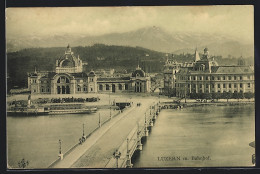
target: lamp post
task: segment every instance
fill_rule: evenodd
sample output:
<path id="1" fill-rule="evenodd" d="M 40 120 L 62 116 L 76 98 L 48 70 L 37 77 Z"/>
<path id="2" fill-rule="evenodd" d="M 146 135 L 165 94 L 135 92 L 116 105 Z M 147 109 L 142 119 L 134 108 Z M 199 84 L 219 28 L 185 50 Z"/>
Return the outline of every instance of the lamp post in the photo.
<path id="1" fill-rule="evenodd" d="M 116 166 L 118 169 L 118 159 L 120 158 L 121 154 L 120 150 L 119 152 L 118 149 L 116 149 L 116 150 L 113 154 L 114 158 L 116 158 Z"/>
<path id="2" fill-rule="evenodd" d="M 61 161 L 63 158 L 62 150 L 61 147 L 61 143 L 62 143 L 60 139 L 59 140 L 59 155 L 58 155 L 60 158 Z"/>
<path id="3" fill-rule="evenodd" d="M 83 122 L 83 136 L 82 134 L 83 138 L 85 135 L 84 130 L 84 126 L 85 124 Z"/>
<path id="4" fill-rule="evenodd" d="M 110 106 L 110 121 L 112 119 L 111 108 Z"/>
<path id="5" fill-rule="evenodd" d="M 101 127 L 101 121 L 100 112 L 99 115 L 99 127 Z"/>

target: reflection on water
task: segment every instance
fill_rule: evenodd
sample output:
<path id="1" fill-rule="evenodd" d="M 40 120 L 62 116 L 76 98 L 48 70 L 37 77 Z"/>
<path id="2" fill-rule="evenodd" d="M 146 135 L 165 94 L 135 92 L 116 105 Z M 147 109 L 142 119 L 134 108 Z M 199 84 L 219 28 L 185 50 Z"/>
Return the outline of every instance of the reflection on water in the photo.
<path id="1" fill-rule="evenodd" d="M 137 154 L 132 161 L 135 167 L 192 167 L 215 166 L 252 166 L 251 159 L 254 149 L 248 145 L 251 142 L 255 140 L 255 109 L 254 105 L 242 105 L 240 106 L 217 106 L 219 107 L 210 106 L 187 108 L 182 109 L 184 110 L 163 110 L 160 114 L 152 130 L 143 147 L 143 151 Z"/>
<path id="2" fill-rule="evenodd" d="M 110 114 L 108 109 L 105 110 L 100 110 L 96 113 L 90 114 L 79 114 L 57 115 L 46 116 L 28 117 L 7 117 L 7 140 L 8 164 L 11 169 L 13 167 L 18 168 L 18 162 L 23 158 L 29 161 L 29 168 L 46 168 L 53 161 L 58 158 L 59 146 L 58 140 L 61 139 L 62 141 L 62 151 L 64 152 L 78 142 L 83 133 L 83 122 L 85 125 L 85 135 L 94 130 L 98 125 L 99 118 L 98 114 L 100 113 L 101 117 L 101 123 L 108 119 Z M 116 112 L 112 110 L 112 114 Z"/>

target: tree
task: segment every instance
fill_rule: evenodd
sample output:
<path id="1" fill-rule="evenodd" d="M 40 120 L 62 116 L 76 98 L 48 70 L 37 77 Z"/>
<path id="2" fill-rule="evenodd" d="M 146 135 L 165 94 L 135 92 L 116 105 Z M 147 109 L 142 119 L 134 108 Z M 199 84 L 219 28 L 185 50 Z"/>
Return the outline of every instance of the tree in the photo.
<path id="1" fill-rule="evenodd" d="M 238 99 L 243 99 L 244 98 L 244 94 L 242 90 L 238 93 Z"/>
<path id="2" fill-rule="evenodd" d="M 212 94 L 210 93 L 205 93 L 204 96 L 206 100 L 207 102 L 207 100 L 211 100 L 212 98 Z"/>
<path id="3" fill-rule="evenodd" d="M 250 99 L 254 97 L 254 94 L 252 92 L 248 92 L 244 94 L 244 97 L 249 100 Z"/>
<path id="4" fill-rule="evenodd" d="M 233 97 L 231 98 L 238 99 L 239 102 L 239 93 L 236 91 L 235 90 L 232 96 Z"/>
<path id="5" fill-rule="evenodd" d="M 212 98 L 217 100 L 221 98 L 221 93 L 217 92 L 218 93 L 212 93 Z"/>
<path id="6" fill-rule="evenodd" d="M 228 101 L 232 96 L 232 94 L 229 90 L 228 92 L 224 91 L 223 94 L 223 98 L 227 99 L 227 103 Z"/>

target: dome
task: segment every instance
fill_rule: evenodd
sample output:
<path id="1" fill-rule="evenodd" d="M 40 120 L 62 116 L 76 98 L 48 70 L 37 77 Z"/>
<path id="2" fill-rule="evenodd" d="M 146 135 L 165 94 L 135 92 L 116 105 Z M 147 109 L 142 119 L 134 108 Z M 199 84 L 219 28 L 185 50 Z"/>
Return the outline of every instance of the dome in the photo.
<path id="1" fill-rule="evenodd" d="M 145 72 L 143 70 L 139 69 L 135 70 L 132 74 L 132 77 L 145 77 Z"/>
<path id="2" fill-rule="evenodd" d="M 92 70 L 89 74 L 90 78 L 91 77 L 95 76 L 95 72 L 93 71 Z"/>

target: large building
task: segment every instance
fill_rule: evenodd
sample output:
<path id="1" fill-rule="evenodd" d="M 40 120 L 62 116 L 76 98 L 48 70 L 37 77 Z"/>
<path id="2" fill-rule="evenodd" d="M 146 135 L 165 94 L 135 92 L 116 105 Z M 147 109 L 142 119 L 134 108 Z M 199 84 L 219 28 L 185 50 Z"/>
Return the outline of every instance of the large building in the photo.
<path id="1" fill-rule="evenodd" d="M 232 93 L 237 92 L 241 92 L 245 93 L 249 92 L 253 93 L 255 92 L 254 85 L 254 70 L 252 66 L 247 66 L 241 63 L 236 66 L 219 66 L 217 62 L 212 58 L 210 58 L 208 49 L 206 47 L 203 54 L 201 59 L 196 49 L 194 63 L 190 66 L 186 66 L 182 65 L 177 71 L 172 71 L 172 81 L 174 82 L 171 87 L 171 91 L 173 91 L 174 95 L 178 97 L 185 97 L 195 93 L 219 93 L 230 92 Z M 166 78 L 164 80 L 166 83 L 170 80 Z"/>
<path id="2" fill-rule="evenodd" d="M 94 71 L 87 73 L 83 71 L 83 63 L 79 56 L 75 57 L 69 45 L 63 56 L 56 60 L 56 65 L 55 72 L 38 72 L 28 73 L 28 87 L 32 94 L 70 94 L 87 93 L 106 92 L 106 93 L 113 92 L 130 92 L 143 93 L 150 92 L 151 86 L 151 78 L 138 66 L 134 72 L 130 76 L 118 77 L 97 77 Z"/>

